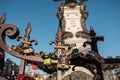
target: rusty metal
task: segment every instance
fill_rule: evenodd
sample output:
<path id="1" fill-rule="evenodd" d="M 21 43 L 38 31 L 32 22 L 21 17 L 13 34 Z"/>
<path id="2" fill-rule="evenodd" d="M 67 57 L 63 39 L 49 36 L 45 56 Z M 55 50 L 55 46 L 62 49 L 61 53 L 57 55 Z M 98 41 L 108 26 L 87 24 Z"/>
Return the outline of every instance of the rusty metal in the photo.
<path id="1" fill-rule="evenodd" d="M 25 74 L 25 70 L 26 60 L 21 59 L 20 63 L 19 74 Z"/>
<path id="2" fill-rule="evenodd" d="M 31 61 L 39 62 L 43 62 L 43 59 L 40 57 L 39 57 L 32 55 L 28 56 L 20 54 L 19 52 L 15 51 L 15 49 L 12 49 L 14 48 L 6 44 L 5 37 L 6 36 L 7 36 L 11 39 L 14 39 L 18 37 L 19 35 L 19 31 L 15 25 L 9 24 L 0 24 L 0 45 L 1 49 L 14 56 L 19 58 Z M 54 60 L 52 60 L 52 63 L 56 63 L 56 61 Z"/>
<path id="3" fill-rule="evenodd" d="M 3 71 L 4 63 L 4 59 L 5 55 L 4 51 L 0 46 L 0 70 L 1 74 Z M 5 13 L 1 16 L 0 21 L 0 26 L 2 23 L 3 25 L 6 18 L 6 13 Z"/>
<path id="4" fill-rule="evenodd" d="M 18 51 L 19 53 L 25 55 L 23 54 L 29 55 L 27 54 L 32 55 L 34 54 L 34 51 L 31 47 L 30 49 L 31 43 L 29 39 L 30 39 L 31 26 L 29 22 L 26 29 L 26 34 L 24 36 L 23 40 L 20 42 L 23 43 L 19 45 L 22 45 L 18 47 Z M 26 60 L 21 59 L 20 67 L 19 72 L 19 74 L 24 74 L 25 72 L 25 70 Z M 27 51 L 28 52 L 25 51 L 26 49 Z M 16 49 L 15 48 L 15 50 L 16 50 Z M 20 51 L 21 50 L 23 51 Z"/>
<path id="5" fill-rule="evenodd" d="M 3 14 L 1 18 L 0 19 L 0 53 L 1 51 L 4 56 L 4 51 L 5 51 L 10 54 L 16 57 L 21 59 L 20 69 L 19 72 L 20 74 L 24 74 L 25 65 L 26 61 L 25 60 L 37 62 L 43 62 L 43 58 L 40 56 L 34 56 L 35 53 L 33 48 L 31 46 L 33 45 L 30 43 L 34 42 L 35 45 L 37 43 L 36 40 L 28 40 L 30 39 L 30 35 L 31 29 L 30 22 L 28 25 L 26 29 L 26 35 L 25 33 L 24 37 L 19 36 L 19 31 L 15 25 L 9 24 L 4 24 L 4 22 L 6 18 L 6 14 Z M 15 45 L 11 46 L 7 45 L 6 41 L 5 36 L 7 36 L 11 39 L 17 39 L 19 42 L 19 39 L 23 38 L 23 40 L 21 40 L 21 44 L 18 46 L 13 46 Z M 52 60 L 51 58 L 51 62 L 53 63 L 57 63 L 57 60 Z M 30 52 L 31 51 L 33 52 Z M 4 58 L 3 59 L 4 61 Z"/>
<path id="6" fill-rule="evenodd" d="M 6 19 L 6 13 L 5 13 L 1 16 L 0 20 L 0 24 L 4 24 L 4 23 Z"/>
<path id="7" fill-rule="evenodd" d="M 58 51 L 56 51 L 58 59 L 57 68 L 57 80 L 62 80 L 63 79 L 62 75 L 62 71 L 59 69 L 63 69 L 62 65 L 64 64 L 65 66 L 69 65 L 65 63 L 61 63 L 61 60 L 63 60 L 63 56 L 65 58 L 66 57 L 62 55 L 66 55 L 65 54 L 62 50 L 63 48 L 58 47 L 56 50 Z M 56 39 L 56 45 L 58 46 L 62 46 L 63 45 L 61 35 L 62 37 L 62 31 L 60 27 L 59 26 L 56 36 L 57 36 Z M 66 60 L 64 58 L 65 61 L 66 63 Z"/>
<path id="8" fill-rule="evenodd" d="M 116 67 L 120 67 L 120 58 L 104 58 L 100 56 L 98 49 L 97 42 L 99 41 L 103 41 L 105 37 L 101 36 L 96 36 L 96 34 L 93 28 L 94 27 L 90 27 L 90 31 L 88 32 L 85 26 L 85 20 L 87 19 L 88 13 L 86 10 L 86 6 L 84 2 L 86 0 L 82 0 L 78 5 L 76 0 L 65 0 L 65 3 L 61 3 L 59 4 L 57 16 L 59 20 L 59 25 L 58 30 L 56 35 L 56 39 L 55 41 L 51 41 L 50 44 L 54 43 L 55 45 L 55 52 L 52 53 L 47 55 L 43 52 L 41 52 L 38 54 L 37 55 L 34 51 L 34 49 L 32 46 L 32 42 L 34 42 L 34 44 L 38 44 L 36 40 L 30 40 L 30 33 L 32 29 L 30 23 L 28 23 L 26 30 L 25 28 L 25 33 L 24 37 L 22 37 L 19 35 L 19 31 L 15 25 L 11 24 L 4 24 L 6 18 L 6 14 L 5 13 L 1 16 L 0 21 L 0 56 L 4 57 L 4 51 L 16 57 L 21 59 L 20 69 L 19 72 L 20 74 L 24 74 L 25 68 L 26 60 L 30 62 L 35 62 L 39 67 L 41 69 L 48 73 L 58 72 L 57 73 L 57 80 L 62 80 L 63 78 L 63 72 L 61 71 L 65 71 L 66 68 L 69 69 L 70 65 L 80 66 L 85 67 L 89 70 L 94 74 L 94 79 L 92 80 L 104 80 L 102 70 L 112 69 Z M 68 44 L 63 41 L 68 38 L 73 38 L 73 33 L 65 31 L 65 23 L 66 25 L 64 18 L 64 11 L 63 7 L 66 6 L 72 8 L 76 6 L 76 5 L 81 6 L 83 7 L 81 9 L 80 7 L 81 15 L 81 21 L 80 23 L 83 30 L 84 31 L 80 31 L 76 32 L 75 37 L 79 38 L 80 37 L 88 40 L 82 44 L 84 45 L 81 47 L 85 48 L 88 45 L 92 46 L 91 47 L 91 51 L 90 51 L 87 49 L 83 50 L 83 52 L 79 50 L 81 48 L 73 48 L 77 45 L 75 44 Z M 11 46 L 7 45 L 5 37 L 7 36 L 11 39 L 15 39 L 21 42 L 20 44 L 16 46 L 16 45 Z M 47 57 L 51 58 L 51 65 L 47 66 L 43 64 L 44 56 L 49 56 Z M 20 41 L 21 37 L 23 39 Z M 94 71 L 95 69 L 96 71 L 96 72 Z M 86 52 L 85 54 L 83 53 Z M 74 71 L 74 68 L 73 69 Z"/>

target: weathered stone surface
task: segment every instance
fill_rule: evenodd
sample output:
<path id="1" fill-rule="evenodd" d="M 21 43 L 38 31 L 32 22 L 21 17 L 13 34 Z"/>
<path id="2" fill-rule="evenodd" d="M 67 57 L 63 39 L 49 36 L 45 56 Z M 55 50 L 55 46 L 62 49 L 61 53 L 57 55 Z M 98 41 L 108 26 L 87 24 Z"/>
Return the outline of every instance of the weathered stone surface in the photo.
<path id="1" fill-rule="evenodd" d="M 92 80 L 93 78 L 93 77 L 89 75 L 84 72 L 80 71 L 76 71 L 72 73 L 64 78 L 64 80 Z"/>
<path id="2" fill-rule="evenodd" d="M 93 77 L 88 74 L 84 73 L 86 72 L 78 71 L 74 71 L 76 72 L 73 72 L 70 74 L 66 76 L 65 76 L 63 80 L 93 80 Z M 52 76 L 47 79 L 48 80 L 56 80 L 56 75 L 54 74 L 55 75 L 50 75 Z"/>

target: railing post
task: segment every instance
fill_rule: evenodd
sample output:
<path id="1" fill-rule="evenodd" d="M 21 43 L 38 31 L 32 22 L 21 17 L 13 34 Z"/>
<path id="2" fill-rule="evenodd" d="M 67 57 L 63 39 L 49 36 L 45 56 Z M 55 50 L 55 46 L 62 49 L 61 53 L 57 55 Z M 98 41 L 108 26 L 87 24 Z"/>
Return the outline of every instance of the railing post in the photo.
<path id="1" fill-rule="evenodd" d="M 19 74 L 25 74 L 25 70 L 26 60 L 21 59 L 19 71 Z"/>

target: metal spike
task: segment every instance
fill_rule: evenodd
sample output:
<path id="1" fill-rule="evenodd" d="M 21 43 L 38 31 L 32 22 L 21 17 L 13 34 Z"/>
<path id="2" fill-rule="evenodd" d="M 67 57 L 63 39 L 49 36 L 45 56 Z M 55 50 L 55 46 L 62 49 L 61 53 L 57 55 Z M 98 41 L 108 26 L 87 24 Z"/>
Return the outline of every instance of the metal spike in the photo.
<path id="1" fill-rule="evenodd" d="M 3 13 L 3 14 L 0 19 L 0 24 L 3 24 L 6 18 L 6 13 Z"/>
<path id="2" fill-rule="evenodd" d="M 62 37 L 62 31 L 60 27 L 59 27 L 56 35 L 57 37 L 55 38 L 59 41 L 61 41 L 62 40 L 61 35 Z"/>
<path id="3" fill-rule="evenodd" d="M 25 28 L 26 33 L 25 36 L 29 36 L 31 31 L 32 31 L 31 27 L 31 23 L 29 22 L 26 29 Z"/>

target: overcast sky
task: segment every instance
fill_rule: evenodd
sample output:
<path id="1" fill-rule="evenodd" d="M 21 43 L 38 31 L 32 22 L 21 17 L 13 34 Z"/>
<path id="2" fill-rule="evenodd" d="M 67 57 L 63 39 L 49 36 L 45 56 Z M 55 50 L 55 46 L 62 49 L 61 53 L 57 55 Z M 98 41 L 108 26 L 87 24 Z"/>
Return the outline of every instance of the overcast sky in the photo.
<path id="1" fill-rule="evenodd" d="M 4 12 L 8 15 L 6 15 L 7 18 L 5 23 L 8 24 L 13 24 L 17 26 L 20 32 L 20 36 L 24 36 L 25 30 L 24 30 L 29 22 L 31 22 L 32 31 L 31 34 L 31 39 L 35 39 L 38 41 L 38 45 L 32 47 L 34 48 L 36 53 L 43 51 L 47 53 L 52 52 L 53 52 L 54 48 L 52 48 L 54 47 L 49 45 L 49 41 L 54 40 L 55 40 L 55 35 L 57 31 L 59 21 L 58 23 L 58 20 L 56 16 L 58 2 L 54 2 L 51 0 L 0 0 L 0 14 L 1 16 Z M 95 31 L 96 31 L 97 35 L 101 35 L 104 36 L 104 42 L 99 42 L 98 45 L 100 55 L 104 57 L 111 56 L 115 57 L 116 56 L 120 55 L 120 0 L 89 0 L 86 2 L 87 6 L 87 10 L 89 11 L 89 15 L 87 20 L 86 21 L 86 26 L 88 30 L 91 25 L 93 26 Z M 19 64 L 19 60 L 7 54 L 5 56 Z M 17 47 L 17 43 L 15 40 L 11 40 L 7 39 L 8 44 L 11 45 L 16 45 Z"/>

